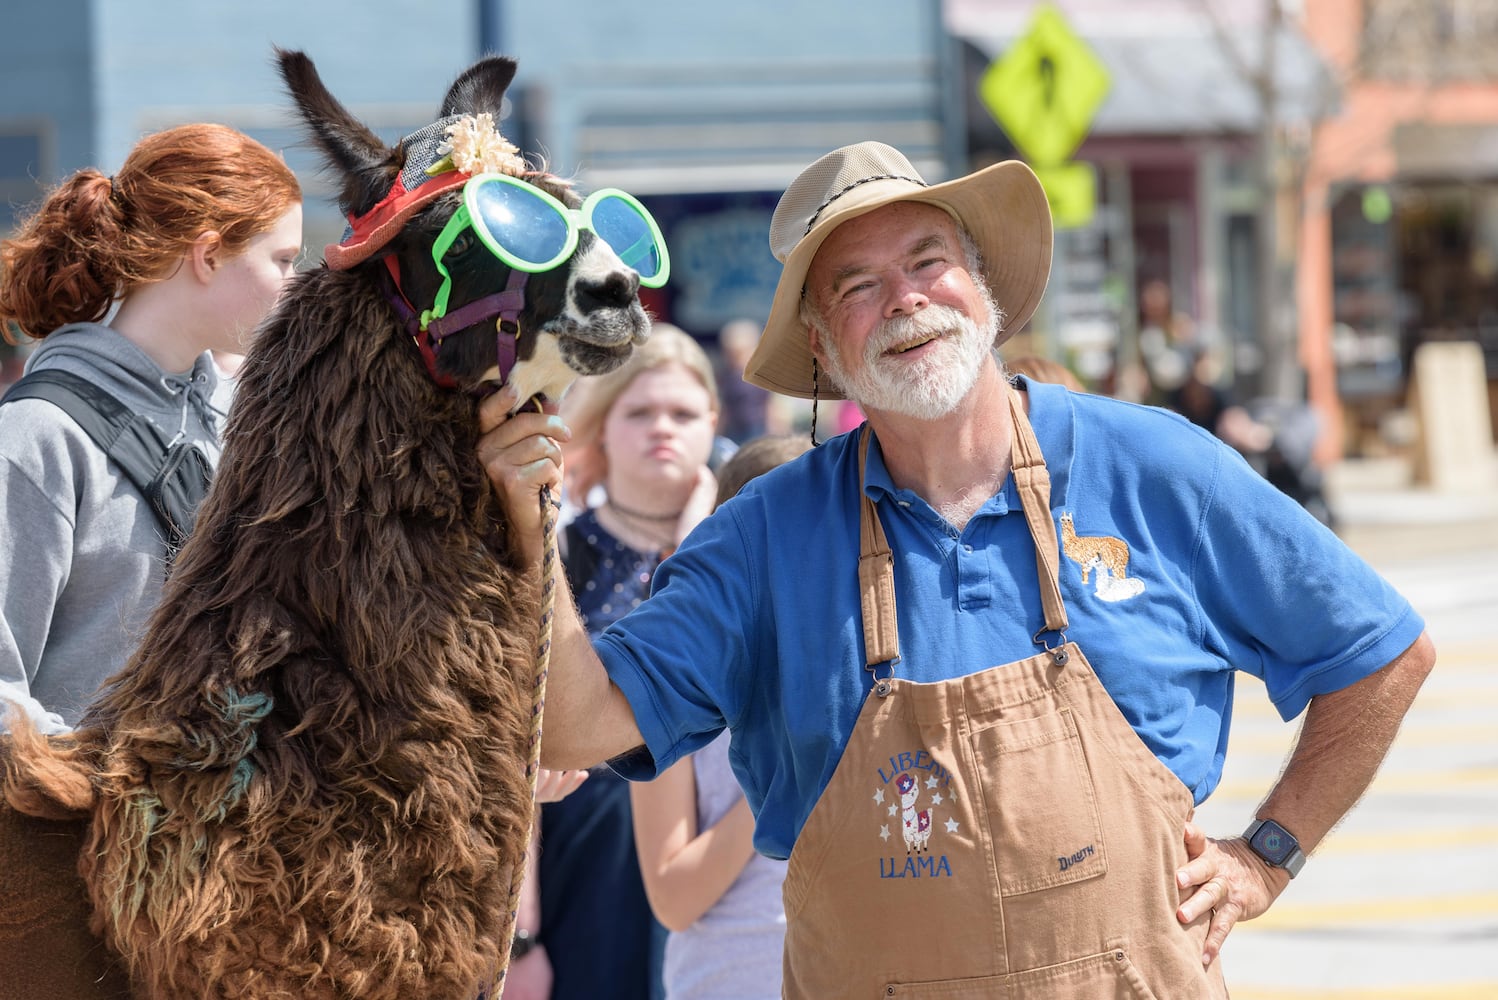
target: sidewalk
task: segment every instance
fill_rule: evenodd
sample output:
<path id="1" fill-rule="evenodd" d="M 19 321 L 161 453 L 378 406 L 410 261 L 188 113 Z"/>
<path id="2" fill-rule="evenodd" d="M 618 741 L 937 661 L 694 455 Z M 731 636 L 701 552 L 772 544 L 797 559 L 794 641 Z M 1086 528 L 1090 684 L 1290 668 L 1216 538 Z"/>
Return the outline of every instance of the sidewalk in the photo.
<path id="1" fill-rule="evenodd" d="M 1338 535 L 1370 562 L 1473 549 L 1498 549 L 1498 456 L 1495 456 L 1491 488 L 1459 492 L 1439 492 L 1415 483 L 1409 461 L 1401 458 L 1347 459 L 1327 469 L 1326 476 L 1328 498 L 1339 521 Z"/>

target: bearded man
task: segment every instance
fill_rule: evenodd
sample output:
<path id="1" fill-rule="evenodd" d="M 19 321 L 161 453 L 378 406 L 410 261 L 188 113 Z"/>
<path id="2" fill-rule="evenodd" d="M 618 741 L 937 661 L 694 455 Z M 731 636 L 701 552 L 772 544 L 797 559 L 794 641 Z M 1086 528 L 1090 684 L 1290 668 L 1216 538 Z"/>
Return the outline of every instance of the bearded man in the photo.
<path id="1" fill-rule="evenodd" d="M 860 403 L 867 423 L 762 476 L 707 518 L 657 572 L 651 597 L 591 645 L 563 597 L 555 622 L 543 761 L 567 769 L 608 760 L 629 778 L 648 779 L 729 727 L 734 768 L 756 817 L 756 848 L 787 859 L 785 997 L 1226 997 L 1219 952 L 1235 922 L 1262 914 L 1369 783 L 1436 655 L 1419 614 L 1345 545 L 1213 438 L 1175 415 L 1005 374 L 996 350 L 1035 311 L 1049 274 L 1053 230 L 1044 192 L 1029 168 L 1012 160 L 933 186 L 896 149 L 869 141 L 834 151 L 803 170 L 772 217 L 771 248 L 784 265 L 768 322 L 745 378 L 774 392 Z M 1242 836 L 1208 837 L 1190 819 L 1221 778 L 1236 671 L 1256 674 L 1286 721 L 1306 713 L 1297 749 Z M 541 560 L 540 489 L 561 483 L 558 444 L 569 432 L 554 414 L 508 414 L 520 402 L 504 391 L 483 404 L 480 454 L 533 561 Z"/>

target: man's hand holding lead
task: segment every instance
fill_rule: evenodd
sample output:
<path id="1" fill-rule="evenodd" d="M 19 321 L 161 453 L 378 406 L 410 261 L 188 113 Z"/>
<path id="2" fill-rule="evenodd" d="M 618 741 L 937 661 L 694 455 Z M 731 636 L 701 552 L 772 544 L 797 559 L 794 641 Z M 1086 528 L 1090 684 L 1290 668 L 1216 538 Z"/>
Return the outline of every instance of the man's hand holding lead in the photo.
<path id="1" fill-rule="evenodd" d="M 519 403 L 512 388 L 507 385 L 481 402 L 478 415 L 481 436 L 477 449 L 479 458 L 501 498 L 521 551 L 529 563 L 539 562 L 541 555 L 542 508 L 540 499 L 543 488 L 549 488 L 553 499 L 559 498 L 562 481 L 562 443 L 570 439 L 570 432 L 558 414 L 555 404 L 547 403 L 540 413 L 528 408 L 511 414 Z"/>

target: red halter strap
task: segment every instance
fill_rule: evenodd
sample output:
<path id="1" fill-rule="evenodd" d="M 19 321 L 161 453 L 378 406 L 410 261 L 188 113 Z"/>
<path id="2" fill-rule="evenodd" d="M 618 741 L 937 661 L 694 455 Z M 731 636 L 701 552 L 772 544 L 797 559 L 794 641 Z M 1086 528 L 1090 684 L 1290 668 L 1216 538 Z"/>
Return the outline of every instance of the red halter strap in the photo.
<path id="1" fill-rule="evenodd" d="M 398 262 L 392 254 L 384 258 L 390 283 L 385 295 L 416 344 L 431 378 L 442 388 L 456 388 L 455 380 L 437 368 L 437 353 L 446 337 L 496 316 L 496 362 L 502 384 L 515 366 L 520 329 L 518 318 L 525 306 L 524 292 L 529 274 L 512 268 L 505 290 L 474 301 L 423 326 L 417 312 L 406 297 L 400 285 Z"/>

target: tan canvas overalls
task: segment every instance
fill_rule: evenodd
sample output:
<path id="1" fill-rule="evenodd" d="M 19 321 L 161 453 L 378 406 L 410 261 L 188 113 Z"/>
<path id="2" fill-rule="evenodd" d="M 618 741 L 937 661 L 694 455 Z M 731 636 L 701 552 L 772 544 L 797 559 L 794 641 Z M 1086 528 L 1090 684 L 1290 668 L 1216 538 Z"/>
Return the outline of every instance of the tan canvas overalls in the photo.
<path id="1" fill-rule="evenodd" d="M 1011 391 L 1013 473 L 1036 550 L 1046 620 L 1036 640 L 1056 639 L 1054 649 L 938 684 L 881 677 L 865 701 L 846 750 L 796 842 L 783 888 L 787 916 L 783 995 L 796 1000 L 888 997 L 1094 1000 L 1098 998 L 1225 998 L 1220 968 L 1202 968 L 1206 920 L 1184 928 L 1174 914 L 1180 900 L 1173 873 L 1186 861 L 1182 828 L 1194 809 L 1188 790 L 1142 743 L 1103 688 L 1076 643 L 1065 641 L 1066 618 L 1057 580 L 1059 554 L 1044 460 L 1016 392 Z M 863 498 L 861 574 L 868 669 L 898 658 L 891 555 L 873 501 Z M 865 429 L 860 466 L 866 463 L 868 433 Z"/>

